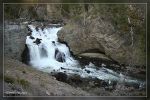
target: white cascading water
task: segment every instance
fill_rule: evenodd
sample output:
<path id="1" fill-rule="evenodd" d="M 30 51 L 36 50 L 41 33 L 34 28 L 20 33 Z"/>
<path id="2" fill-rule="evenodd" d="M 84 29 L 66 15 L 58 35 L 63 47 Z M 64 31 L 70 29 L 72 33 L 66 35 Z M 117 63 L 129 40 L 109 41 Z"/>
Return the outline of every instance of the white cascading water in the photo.
<path id="1" fill-rule="evenodd" d="M 82 69 L 78 63 L 78 61 L 74 60 L 73 57 L 71 57 L 69 50 L 69 48 L 64 44 L 58 42 L 57 32 L 60 30 L 61 30 L 62 27 L 56 28 L 57 27 L 45 28 L 42 30 L 40 27 L 37 31 L 36 28 L 36 27 L 32 25 L 28 25 L 28 26 L 32 31 L 31 35 L 26 37 L 26 43 L 29 49 L 30 55 L 30 64 L 34 67 L 40 70 L 47 72 L 62 72 L 67 74 L 68 75 L 73 74 L 77 74 L 84 78 L 90 77 L 95 78 L 97 78 L 103 80 L 109 80 L 123 82 L 134 83 L 143 84 L 143 82 L 137 80 L 117 73 L 112 70 L 102 67 L 97 70 L 94 64 L 90 63 Z M 63 54 L 63 56 L 61 55 L 64 59 L 64 61 L 60 61 L 56 60 L 55 54 L 56 56 L 56 49 Z"/>
<path id="2" fill-rule="evenodd" d="M 62 44 L 58 42 L 57 33 L 61 28 L 62 27 L 56 28 L 46 28 L 42 31 L 43 30 L 39 28 L 38 31 L 36 30 L 34 26 L 31 25 L 27 26 L 31 29 L 32 33 L 31 36 L 33 37 L 31 40 L 30 36 L 27 36 L 26 41 L 26 43 L 29 49 L 30 53 L 30 64 L 35 67 L 39 69 L 43 69 L 48 67 L 52 67 L 49 69 L 53 70 L 53 69 L 57 70 L 61 67 L 71 65 L 73 66 L 77 64 L 77 60 L 76 62 L 70 55 L 68 47 L 64 44 Z M 57 48 L 60 52 L 64 53 L 65 57 L 65 63 L 59 62 L 55 59 L 55 51 Z M 38 44 L 34 42 L 38 39 L 40 39 L 40 43 Z"/>

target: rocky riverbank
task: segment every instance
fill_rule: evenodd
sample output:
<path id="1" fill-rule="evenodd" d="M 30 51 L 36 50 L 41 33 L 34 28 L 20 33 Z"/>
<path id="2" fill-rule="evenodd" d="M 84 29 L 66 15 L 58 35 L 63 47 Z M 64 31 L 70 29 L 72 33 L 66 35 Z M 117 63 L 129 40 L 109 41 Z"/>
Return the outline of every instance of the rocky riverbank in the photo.
<path id="1" fill-rule="evenodd" d="M 24 64 L 16 60 L 10 59 L 5 58 L 5 62 L 4 67 L 5 65 L 4 78 L 4 95 L 7 96 L 85 96 L 94 95 L 84 91 L 79 88 L 75 88 L 70 85 L 67 84 L 56 80 L 56 78 L 51 76 L 50 74 L 39 71 L 38 70 Z"/>
<path id="2" fill-rule="evenodd" d="M 109 84 L 109 82 L 102 81 L 97 79 L 90 78 L 86 78 L 84 79 L 79 76 L 66 76 L 65 74 L 61 73 L 56 74 L 52 76 L 50 74 L 43 72 L 39 71 L 16 60 L 10 59 L 6 59 L 5 57 L 5 61 L 4 82 L 4 95 L 7 96 L 131 96 L 144 96 L 145 94 L 145 89 L 141 89 L 133 85 L 129 86 L 130 85 L 120 84 L 122 83 L 111 82 L 111 84 Z"/>

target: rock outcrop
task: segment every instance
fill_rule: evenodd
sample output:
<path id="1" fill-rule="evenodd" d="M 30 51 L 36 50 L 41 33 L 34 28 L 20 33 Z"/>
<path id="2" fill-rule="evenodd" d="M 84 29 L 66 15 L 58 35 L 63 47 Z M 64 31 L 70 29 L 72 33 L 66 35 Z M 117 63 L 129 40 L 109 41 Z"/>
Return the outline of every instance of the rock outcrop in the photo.
<path id="1" fill-rule="evenodd" d="M 146 32 L 145 23 L 145 14 L 144 9 L 145 9 L 144 5 L 139 6 L 137 5 L 98 5 L 94 4 L 96 5 L 88 5 L 88 10 L 71 18 L 67 25 L 63 27 L 59 34 L 60 41 L 64 41 L 67 42 L 72 52 L 76 55 L 78 55 L 87 51 L 91 49 L 96 49 L 103 53 L 109 57 L 122 64 L 131 65 L 139 65 L 137 66 L 145 65 L 145 55 L 146 53 L 145 48 L 146 50 L 145 39 Z M 130 23 L 129 21 L 130 18 Z"/>
<path id="2" fill-rule="evenodd" d="M 4 56 L 7 57 L 20 60 L 21 62 L 21 57 L 22 53 L 25 48 L 25 42 L 28 31 L 27 28 L 27 24 L 20 24 L 8 22 L 5 22 L 4 33 Z"/>

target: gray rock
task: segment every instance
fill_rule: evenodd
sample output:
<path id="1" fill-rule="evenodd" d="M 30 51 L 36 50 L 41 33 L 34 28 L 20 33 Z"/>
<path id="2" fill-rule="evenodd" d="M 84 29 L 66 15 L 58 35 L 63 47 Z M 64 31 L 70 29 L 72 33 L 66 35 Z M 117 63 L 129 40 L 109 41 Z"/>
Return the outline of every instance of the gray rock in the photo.
<path id="1" fill-rule="evenodd" d="M 90 5 L 89 8 L 88 12 L 84 14 L 77 15 L 70 20 L 67 25 L 62 28 L 58 35 L 60 39 L 60 41 L 64 41 L 68 43 L 69 46 L 71 51 L 76 55 L 78 55 L 87 51 L 91 49 L 96 49 L 104 53 L 109 57 L 118 62 L 122 64 L 133 65 L 145 65 L 145 48 L 146 46 L 144 40 L 145 42 L 145 31 L 144 20 L 139 19 L 141 18 L 145 19 L 144 12 L 142 12 L 144 16 L 142 16 L 140 11 L 142 11 L 141 8 L 136 5 L 136 7 L 132 6 L 133 7 L 133 11 L 127 12 L 131 9 L 128 6 L 122 5 L 117 6 L 113 5 L 114 6 L 104 5 Z M 134 33 L 133 38 L 135 39 L 132 41 L 131 37 L 130 28 L 128 21 L 127 15 L 129 16 L 137 16 L 139 13 L 139 16 L 135 18 L 131 18 L 131 21 L 134 25 L 133 29 Z M 117 10 L 119 12 L 113 12 L 113 9 Z M 135 12 L 131 15 L 130 12 Z M 108 8 L 109 12 L 106 10 Z M 132 43 L 133 41 L 133 46 L 131 45 Z M 143 9 L 145 9 L 144 6 Z M 114 15 L 117 14 L 119 15 Z"/>
<path id="2" fill-rule="evenodd" d="M 26 27 L 28 25 L 22 24 L 12 24 L 12 25 L 5 23 L 4 32 L 4 56 L 7 57 L 16 59 L 21 60 L 21 55 L 25 47 L 25 42 L 28 31 Z"/>
<path id="3" fill-rule="evenodd" d="M 112 60 L 105 55 L 100 53 L 83 53 L 78 56 L 81 56 L 85 57 L 96 58 L 103 59 L 111 61 Z"/>

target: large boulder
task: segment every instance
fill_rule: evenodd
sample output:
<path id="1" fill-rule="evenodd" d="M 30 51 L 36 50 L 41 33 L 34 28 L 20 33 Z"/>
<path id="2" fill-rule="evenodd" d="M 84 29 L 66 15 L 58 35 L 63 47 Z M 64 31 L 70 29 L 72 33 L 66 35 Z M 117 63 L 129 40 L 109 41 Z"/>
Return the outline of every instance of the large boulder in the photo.
<path id="1" fill-rule="evenodd" d="M 145 53 L 146 55 L 145 47 L 146 49 L 145 40 L 146 31 L 145 24 L 145 13 L 144 11 L 145 7 L 141 5 L 142 6 L 134 5 L 89 5 L 88 7 L 88 11 L 78 15 L 76 15 L 72 18 L 70 20 L 67 25 L 63 27 L 61 31 L 60 30 L 58 35 L 60 40 L 60 41 L 64 41 L 68 43 L 69 46 L 71 51 L 76 55 L 78 55 L 92 49 L 96 49 L 103 53 L 109 57 L 122 64 L 133 65 L 145 65 Z M 133 32 L 132 34 L 131 29 L 131 27 Z M 129 21 L 130 18 L 130 23 Z"/>

